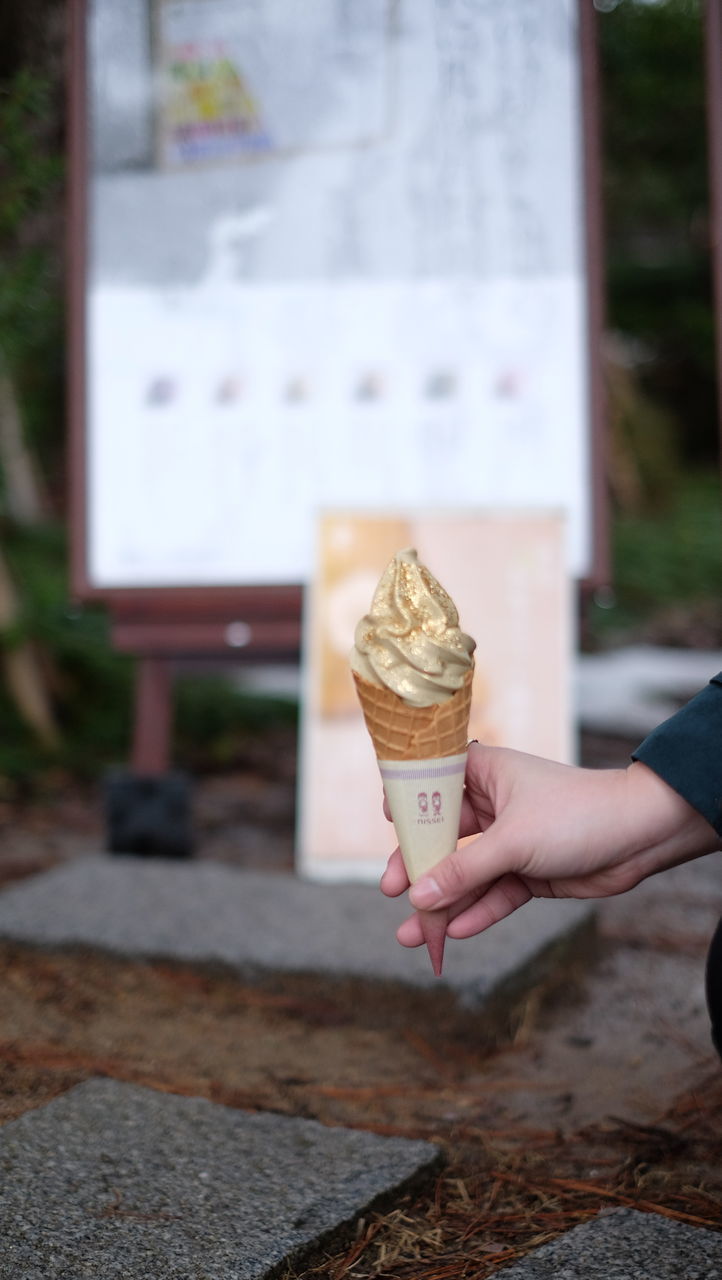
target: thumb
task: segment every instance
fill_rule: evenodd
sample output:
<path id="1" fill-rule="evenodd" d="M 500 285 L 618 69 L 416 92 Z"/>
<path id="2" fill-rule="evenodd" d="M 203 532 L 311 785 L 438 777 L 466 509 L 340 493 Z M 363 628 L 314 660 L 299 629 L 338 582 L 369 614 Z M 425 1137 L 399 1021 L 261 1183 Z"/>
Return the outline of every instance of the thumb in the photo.
<path id="1" fill-rule="evenodd" d="M 477 894 L 505 874 L 514 870 L 515 861 L 504 833 L 503 824 L 499 820 L 484 833 L 471 842 L 457 849 L 437 864 L 411 886 L 409 899 L 415 909 L 424 910 L 450 906 L 470 893 Z"/>

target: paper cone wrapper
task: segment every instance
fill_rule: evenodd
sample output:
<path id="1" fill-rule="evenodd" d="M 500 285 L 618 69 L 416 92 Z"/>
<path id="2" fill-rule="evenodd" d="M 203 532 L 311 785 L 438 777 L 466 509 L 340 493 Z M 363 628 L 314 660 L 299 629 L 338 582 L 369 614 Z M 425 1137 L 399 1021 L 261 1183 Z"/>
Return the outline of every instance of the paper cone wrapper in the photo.
<path id="1" fill-rule="evenodd" d="M 413 882 L 457 847 L 467 754 L 468 729 L 474 668 L 468 672 L 462 687 L 446 702 L 422 708 L 408 707 L 395 693 L 374 685 L 352 672 L 367 728 L 372 739 L 392 819 L 409 880 Z M 448 912 L 444 910 L 419 913 L 434 972 L 441 975 Z"/>
<path id="2" fill-rule="evenodd" d="M 387 689 L 375 686 L 352 672 L 368 731 L 372 739 L 388 802 L 407 873 L 412 882 L 455 848 L 457 844 L 467 751 L 467 740 L 473 678 L 473 667 L 466 675 L 463 686 L 447 702 L 419 708 L 407 706 L 398 696 Z"/>
<path id="3" fill-rule="evenodd" d="M 467 754 L 465 746 L 463 751 L 451 756 L 405 761 L 379 760 L 378 765 L 404 863 L 409 878 L 412 883 L 457 847 Z"/>

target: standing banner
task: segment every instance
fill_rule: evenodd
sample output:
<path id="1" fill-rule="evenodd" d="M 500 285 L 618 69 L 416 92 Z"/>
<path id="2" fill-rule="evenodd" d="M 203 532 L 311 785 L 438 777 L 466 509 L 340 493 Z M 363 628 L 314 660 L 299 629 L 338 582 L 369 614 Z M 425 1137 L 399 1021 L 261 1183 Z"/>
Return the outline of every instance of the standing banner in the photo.
<path id="1" fill-rule="evenodd" d="M 468 737 L 572 763 L 575 756 L 571 695 L 571 660 L 574 638 L 571 584 L 565 560 L 565 523 L 561 513 L 542 510 L 504 511 L 499 509 L 442 515 L 425 512 L 371 516 L 328 513 L 319 521 L 316 568 L 307 611 L 305 645 L 307 657 L 303 700 L 300 779 L 299 868 L 315 879 L 378 879 L 396 839 L 381 810 L 382 785 L 372 743 L 363 720 L 348 663 L 356 624 L 368 611 L 380 575 L 398 550 L 412 546 L 457 605 L 461 627 L 477 641 Z"/>

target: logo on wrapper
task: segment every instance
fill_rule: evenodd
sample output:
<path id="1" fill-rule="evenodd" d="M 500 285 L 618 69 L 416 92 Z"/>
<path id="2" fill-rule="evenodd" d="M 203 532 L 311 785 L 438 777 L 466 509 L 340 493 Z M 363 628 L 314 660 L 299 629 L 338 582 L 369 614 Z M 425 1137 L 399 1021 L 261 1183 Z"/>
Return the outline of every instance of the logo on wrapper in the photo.
<path id="1" fill-rule="evenodd" d="M 457 843 L 463 794 L 466 755 L 465 751 L 452 757 L 405 761 L 379 761 L 379 768 L 400 848 L 410 880 L 415 880 L 453 850 Z"/>
<path id="2" fill-rule="evenodd" d="M 426 825 L 443 822 L 444 818 L 442 812 L 442 796 L 440 791 L 433 791 L 431 798 L 432 813 L 429 815 L 429 797 L 427 791 L 420 791 L 417 795 L 417 801 L 418 815 L 416 820 L 417 824 L 422 824 Z"/>

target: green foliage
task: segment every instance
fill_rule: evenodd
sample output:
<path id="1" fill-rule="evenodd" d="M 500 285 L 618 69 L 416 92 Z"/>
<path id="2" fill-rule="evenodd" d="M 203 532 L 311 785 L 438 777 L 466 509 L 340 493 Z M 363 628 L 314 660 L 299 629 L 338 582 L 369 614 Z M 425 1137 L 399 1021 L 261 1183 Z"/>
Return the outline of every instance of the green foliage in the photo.
<path id="1" fill-rule="evenodd" d="M 704 618 L 709 642 L 722 645 L 722 513 L 718 472 L 707 470 L 680 473 L 673 501 L 666 511 L 655 516 L 619 515 L 613 525 L 613 563 L 614 601 L 611 607 L 592 606 L 589 623 L 593 640 L 598 644 L 643 639 L 682 643 L 692 643 L 699 614 Z M 670 624 L 670 610 L 675 614 L 674 630 Z"/>
<path id="2" fill-rule="evenodd" d="M 45 231 L 44 221 L 53 203 L 60 199 L 63 168 L 61 156 L 44 148 L 40 142 L 43 128 L 53 108 L 50 85 L 40 77 L 22 69 L 10 82 L 0 87 L 0 252 L 0 346 L 11 365 L 30 348 L 37 348 L 39 327 L 46 337 L 48 328 L 54 329 L 58 306 L 58 265 Z"/>
<path id="3" fill-rule="evenodd" d="M 609 325 L 644 342 L 649 355 L 640 372 L 646 390 L 676 416 L 684 455 L 689 459 L 710 459 L 717 455 L 717 428 L 713 310 L 708 225 L 708 166 L 702 7 L 699 0 L 666 0 L 653 4 L 624 0 L 611 12 L 598 16 L 602 75 L 603 159 Z"/>
<path id="4" fill-rule="evenodd" d="M 9 370 L 18 393 L 27 440 L 35 446 L 47 478 L 53 483 L 62 469 L 64 381 L 62 270 L 59 246 L 62 199 L 63 160 L 55 142 L 56 95 L 48 79 L 24 68 L 0 86 L 0 319 L 0 362 Z"/>
<path id="5" fill-rule="evenodd" d="M 18 630 L 0 637 L 0 649 L 21 639 L 36 641 L 51 663 L 49 678 L 63 739 L 60 752 L 43 751 L 19 717 L 0 682 L 0 776 L 31 786 L 57 765 L 81 778 L 98 778 L 110 765 L 127 762 L 130 749 L 134 662 L 110 648 L 106 612 L 97 606 L 71 607 L 67 603 L 65 538 L 57 526 L 19 528 L 8 525 L 0 528 L 4 550 L 16 581 L 23 583 L 23 611 Z M 246 694 L 221 677 L 185 676 L 177 682 L 174 701 L 175 719 L 173 739 L 176 765 L 198 771 L 232 766 L 243 755 L 249 736 L 260 737 L 277 727 L 296 724 L 297 705 L 284 699 Z"/>
<path id="6" fill-rule="evenodd" d="M 49 193 L 57 188 L 62 170 L 60 158 L 53 154 L 45 154 L 37 149 L 37 124 L 45 122 L 52 109 L 49 81 L 23 67 L 0 91 L 0 120 L 2 127 L 0 138 L 0 165 L 4 180 L 2 205 L 0 209 L 0 244 L 14 240 L 28 219 L 44 207 Z"/>
<path id="7" fill-rule="evenodd" d="M 653 255 L 660 247 L 676 243 L 682 249 L 688 244 L 694 216 L 707 204 L 707 173 L 705 139 L 705 94 L 701 5 L 697 0 L 667 0 L 653 5 L 624 0 L 611 13 L 600 16 L 599 25 L 603 75 L 605 151 L 605 190 L 612 242 L 618 251 L 629 245 Z"/>
<path id="8" fill-rule="evenodd" d="M 130 663 L 110 649 L 104 612 L 95 608 L 76 609 L 68 606 L 66 578 L 66 546 L 63 534 L 55 525 L 19 529 L 9 526 L 2 529 L 3 547 L 15 581 L 22 584 L 21 638 L 36 641 L 48 664 L 48 680 L 63 737 L 62 759 L 40 749 L 0 685 L 0 722 L 9 729 L 0 736 L 0 774 L 16 779 L 41 775 L 46 768 L 59 763 L 80 775 L 91 776 L 104 764 L 124 755 L 128 750 L 132 675 Z"/>

